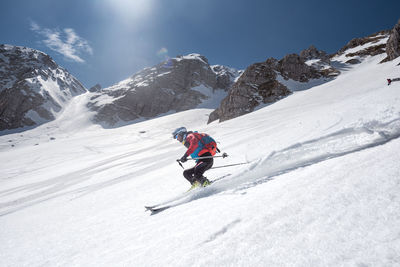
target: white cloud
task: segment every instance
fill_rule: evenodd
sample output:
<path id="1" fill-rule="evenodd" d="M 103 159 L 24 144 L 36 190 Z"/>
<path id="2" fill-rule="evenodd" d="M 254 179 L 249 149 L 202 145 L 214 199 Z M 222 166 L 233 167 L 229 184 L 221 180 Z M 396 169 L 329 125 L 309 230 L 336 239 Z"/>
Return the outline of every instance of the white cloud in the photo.
<path id="1" fill-rule="evenodd" d="M 73 61 L 81 63 L 86 62 L 81 56 L 81 54 L 86 53 L 91 55 L 93 54 L 93 50 L 89 44 L 88 41 L 76 34 L 73 28 L 66 28 L 62 30 L 56 29 L 43 28 L 39 26 L 35 21 L 31 21 L 30 25 L 31 30 L 44 37 L 45 39 L 41 41 L 49 48 L 61 54 L 66 58 Z"/>

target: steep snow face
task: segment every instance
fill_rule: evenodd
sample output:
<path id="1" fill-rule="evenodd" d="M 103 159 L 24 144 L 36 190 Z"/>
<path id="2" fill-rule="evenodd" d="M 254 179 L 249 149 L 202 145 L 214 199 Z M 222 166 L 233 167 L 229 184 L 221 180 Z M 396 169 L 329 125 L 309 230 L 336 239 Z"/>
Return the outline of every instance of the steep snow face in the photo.
<path id="1" fill-rule="evenodd" d="M 22 47 L 6 45 L 0 45 L 0 112 L 1 116 L 0 123 L 0 130 L 9 129 L 40 124 L 56 118 L 58 113 L 66 106 L 73 97 L 86 92 L 82 84 L 64 69 L 60 67 L 47 55 L 39 51 L 33 49 Z"/>
<path id="2" fill-rule="evenodd" d="M 40 266 L 44 265 L 79 266 L 398 266 L 400 246 L 400 170 L 400 81 L 386 85 L 386 78 L 397 78 L 400 60 L 379 64 L 385 55 L 366 56 L 360 64 L 341 69 L 342 74 L 333 81 L 294 93 L 280 101 L 256 111 L 222 123 L 205 124 L 211 109 L 194 109 L 119 128 L 106 130 L 89 124 L 84 111 L 87 93 L 74 99 L 58 119 L 21 134 L 0 136 L 0 266 Z M 186 151 L 183 146 L 171 138 L 171 131 L 180 126 L 208 133 L 218 141 L 218 146 L 230 156 L 225 159 L 215 159 L 215 166 L 243 163 L 247 164 L 209 170 L 205 175 L 211 180 L 222 178 L 207 188 L 185 193 L 190 185 L 182 176 L 182 169 L 175 161 Z M 143 207 L 167 201 L 172 207 L 152 216 Z M 193 166 L 193 162 L 184 163 L 186 168 Z M 84 114 L 81 119 L 74 114 Z"/>

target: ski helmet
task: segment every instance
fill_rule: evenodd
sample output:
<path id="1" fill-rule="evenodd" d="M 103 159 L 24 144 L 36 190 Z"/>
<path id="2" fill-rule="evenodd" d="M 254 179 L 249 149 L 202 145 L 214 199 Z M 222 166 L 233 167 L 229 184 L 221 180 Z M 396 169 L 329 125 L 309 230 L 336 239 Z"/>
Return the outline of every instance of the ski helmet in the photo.
<path id="1" fill-rule="evenodd" d="M 186 136 L 187 130 L 185 127 L 182 127 L 175 129 L 172 134 L 174 139 L 178 139 L 178 136 L 181 136 L 183 140 L 184 140 Z M 180 141 L 182 141 L 181 139 Z"/>

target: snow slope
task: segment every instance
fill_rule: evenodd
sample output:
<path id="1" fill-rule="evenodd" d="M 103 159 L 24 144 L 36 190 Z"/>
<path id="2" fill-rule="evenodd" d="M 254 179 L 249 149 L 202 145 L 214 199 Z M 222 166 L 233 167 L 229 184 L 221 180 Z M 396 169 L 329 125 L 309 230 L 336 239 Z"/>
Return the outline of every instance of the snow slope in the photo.
<path id="1" fill-rule="evenodd" d="M 0 266 L 400 266 L 400 154 L 400 82 L 387 86 L 386 77 L 397 78 L 400 59 L 379 65 L 383 56 L 367 57 L 361 64 L 344 68 L 337 79 L 304 91 L 300 91 L 274 104 L 232 120 L 206 125 L 210 109 L 190 110 L 114 129 L 103 129 L 91 123 L 83 111 L 86 94 L 79 97 L 65 109 L 70 111 L 54 121 L 23 133 L 0 136 Z M 189 185 L 181 175 L 182 170 L 175 161 L 186 149 L 171 138 L 170 133 L 179 126 L 207 132 L 220 142 L 220 148 L 231 156 L 225 159 L 215 159 L 215 166 L 250 161 L 247 165 L 209 170 L 206 175 L 211 179 L 230 174 L 209 187 L 185 195 Z M 143 207 L 173 198 L 175 206 L 152 216 Z"/>

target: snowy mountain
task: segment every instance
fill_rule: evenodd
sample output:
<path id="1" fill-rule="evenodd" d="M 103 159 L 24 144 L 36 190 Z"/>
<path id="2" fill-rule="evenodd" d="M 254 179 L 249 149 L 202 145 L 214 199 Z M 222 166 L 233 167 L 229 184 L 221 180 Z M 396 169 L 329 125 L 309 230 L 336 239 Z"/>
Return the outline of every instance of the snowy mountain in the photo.
<path id="1" fill-rule="evenodd" d="M 60 112 L 69 102 L 73 97 L 87 92 L 84 86 L 66 70 L 60 67 L 47 55 L 37 50 L 28 48 L 8 45 L 0 45 L 0 130 L 11 129 L 28 126 L 34 126 L 55 119 Z"/>
<path id="2" fill-rule="evenodd" d="M 139 119 L 145 119 L 152 118 L 165 113 L 186 110 L 198 107 L 216 108 L 222 99 L 227 95 L 227 91 L 233 83 L 240 72 L 234 69 L 218 65 L 210 66 L 206 58 L 198 54 L 190 54 L 185 56 L 181 56 L 169 59 L 153 67 L 145 69 L 135 74 L 131 77 L 112 86 L 104 89 L 93 95 L 88 105 L 92 111 L 96 112 L 95 121 L 106 126 L 113 126 Z"/>
<path id="3" fill-rule="evenodd" d="M 220 106 L 210 114 L 208 123 L 216 120 L 223 121 L 227 120 L 252 112 L 257 109 L 264 106 L 275 102 L 289 95 L 294 91 L 305 90 L 324 83 L 329 82 L 340 74 L 340 70 L 351 67 L 351 65 L 358 64 L 369 57 L 387 53 L 388 57 L 381 61 L 384 62 L 397 57 L 400 52 L 400 46 L 396 45 L 400 42 L 400 23 L 398 23 L 392 31 L 381 31 L 366 37 L 353 39 L 336 53 L 330 56 L 326 52 L 318 50 L 315 46 L 311 46 L 298 54 L 289 54 L 280 60 L 270 58 L 263 62 L 253 64 L 247 68 L 237 81 L 233 85 L 227 96 L 221 102 Z"/>
<path id="4" fill-rule="evenodd" d="M 150 68 L 140 71 L 127 79 L 103 90 L 99 84 L 89 89 L 91 93 L 85 97 L 92 120 L 106 128 L 120 126 L 172 113 L 195 108 L 215 108 L 209 115 L 208 123 L 216 120 L 225 121 L 251 112 L 276 102 L 299 90 L 305 90 L 321 84 L 329 82 L 340 74 L 340 70 L 361 63 L 366 57 L 387 53 L 387 57 L 381 61 L 386 62 L 395 58 L 399 55 L 400 23 L 390 31 L 382 31 L 367 37 L 353 39 L 335 54 L 330 55 L 312 46 L 298 54 L 289 54 L 280 60 L 269 58 L 264 62 L 252 64 L 244 72 L 220 65 L 209 65 L 207 58 L 198 54 L 191 54 L 170 59 Z M 7 45 L 0 45 L 0 130 L 11 129 L 38 125 L 55 119 L 70 101 L 73 98 L 87 91 L 77 80 L 64 69 L 58 66 L 48 55 L 33 49 Z M 338 56 L 343 61 L 337 62 Z"/>
<path id="5" fill-rule="evenodd" d="M 248 114 L 219 123 L 206 124 L 211 108 L 193 109 L 113 129 L 105 129 L 92 123 L 87 104 L 93 93 L 88 92 L 73 99 L 55 120 L 20 134 L 0 135 L 0 266 L 400 266 L 400 234 L 400 82 L 393 81 L 388 87 L 386 78 L 399 78 L 400 57 L 380 64 L 386 57 L 385 53 L 367 54 L 389 38 L 385 35 L 375 41 L 352 45 L 330 58 L 332 66 L 342 73 L 328 82 L 312 86 L 307 90 L 297 90 L 274 104 L 261 107 Z M 185 151 L 185 147 L 171 138 L 171 131 L 180 126 L 208 133 L 216 139 L 221 150 L 229 154 L 228 159 L 215 158 L 215 167 L 241 163 L 245 164 L 209 170 L 206 174 L 210 180 L 220 179 L 208 187 L 188 192 L 189 184 L 182 176 L 182 168 L 175 162 Z M 146 72 L 159 80 L 160 74 L 150 69 L 118 87 L 115 91 L 131 90 L 131 83 L 139 84 Z M 143 206 L 164 203 L 170 208 L 152 216 Z M 298 81 L 280 80 L 303 86 Z M 347 63 L 354 58 L 359 64 Z M 111 101 L 113 88 L 108 88 Z M 194 163 L 190 161 L 184 167 L 191 167 Z"/>

